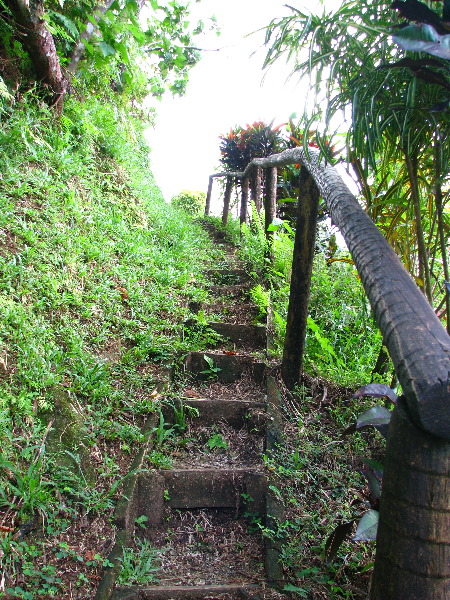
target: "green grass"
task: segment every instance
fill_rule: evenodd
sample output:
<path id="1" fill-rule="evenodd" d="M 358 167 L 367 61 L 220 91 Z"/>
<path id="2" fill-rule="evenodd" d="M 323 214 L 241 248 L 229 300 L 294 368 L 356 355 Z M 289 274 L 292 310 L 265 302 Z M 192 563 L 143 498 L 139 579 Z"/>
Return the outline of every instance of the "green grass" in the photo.
<path id="1" fill-rule="evenodd" d="M 113 505 L 114 486 L 124 468 L 115 462 L 142 441 L 141 427 L 145 415 L 155 410 L 153 390 L 162 376 L 164 365 L 171 365 L 177 356 L 201 345 L 201 339 L 182 338 L 182 323 L 188 314 L 187 302 L 204 298 L 202 268 L 213 252 L 206 233 L 182 212 L 165 203 L 153 179 L 148 162 L 148 150 L 141 141 L 141 125 L 121 108 L 93 98 L 81 102 L 71 98 L 60 117 L 30 99 L 1 117 L 2 176 L 0 198 L 0 438 L 2 445 L 2 473 L 0 477 L 0 521 L 15 531 L 29 523 L 34 533 L 18 541 L 9 533 L 0 539 L 5 565 L 6 589 L 23 599 L 59 597 L 60 584 L 57 567 L 49 576 L 43 567 L 48 548 L 64 537 L 69 523 L 100 515 L 108 521 Z M 56 461 L 47 451 L 52 433 L 47 420 L 56 421 L 60 408 L 52 414 L 56 393 L 70 399 L 72 415 L 79 414 L 79 435 L 91 456 L 96 456 L 97 483 L 91 483 L 88 467 L 78 455 L 76 438 L 61 452 L 64 456 Z M 82 590 L 101 561 L 84 561 L 85 569 L 76 585 Z M 15 566 L 15 558 L 20 552 L 30 572 L 25 578 Z M 69 555 L 64 560 L 81 561 Z"/>

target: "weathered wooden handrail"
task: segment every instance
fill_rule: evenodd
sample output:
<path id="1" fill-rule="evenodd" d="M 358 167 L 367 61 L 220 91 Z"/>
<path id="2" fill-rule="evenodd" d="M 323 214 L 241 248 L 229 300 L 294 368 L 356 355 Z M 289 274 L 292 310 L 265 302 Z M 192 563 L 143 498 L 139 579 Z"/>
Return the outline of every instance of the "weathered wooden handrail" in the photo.
<path id="1" fill-rule="evenodd" d="M 403 266 L 394 251 L 362 208 L 334 168 L 320 160 L 318 151 L 310 148 L 308 154 L 301 148 L 293 148 L 266 158 L 255 158 L 242 173 L 215 173 L 212 177 L 231 176 L 244 180 L 254 167 L 267 168 L 285 166 L 291 164 L 302 164 L 310 173 L 327 205 L 333 223 L 339 227 L 355 263 L 392 360 L 406 399 L 410 417 L 415 424 L 427 432 L 450 441 L 450 338 L 424 296 Z"/>

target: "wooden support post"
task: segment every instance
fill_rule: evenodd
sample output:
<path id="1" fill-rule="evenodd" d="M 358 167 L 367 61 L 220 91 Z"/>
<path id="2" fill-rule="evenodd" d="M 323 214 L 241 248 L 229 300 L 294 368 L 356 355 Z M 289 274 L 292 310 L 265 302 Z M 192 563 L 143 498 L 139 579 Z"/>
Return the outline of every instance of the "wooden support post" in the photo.
<path id="1" fill-rule="evenodd" d="M 288 389 L 292 389 L 300 382 L 306 334 L 308 309 L 316 233 L 319 197 L 319 191 L 312 177 L 303 166 L 300 175 L 300 187 L 292 270 L 286 332 L 281 371 L 284 382 Z"/>
<path id="2" fill-rule="evenodd" d="M 270 246 L 272 245 L 273 232 L 269 231 L 268 230 L 269 225 L 273 223 L 276 213 L 277 179 L 277 167 L 269 167 L 265 172 L 265 190 L 264 199 L 265 221 L 265 234 Z"/>
<path id="3" fill-rule="evenodd" d="M 261 198 L 262 194 L 262 188 L 261 184 L 262 170 L 260 167 L 255 167 L 252 172 L 251 181 L 251 200 L 254 202 L 257 213 L 259 214 L 261 210 L 262 206 Z"/>
<path id="4" fill-rule="evenodd" d="M 411 422 L 405 400 L 400 398 L 391 418 L 384 466 L 383 485 L 376 548 L 376 556 L 370 596 L 370 600 L 448 600 L 450 592 L 450 543 L 449 536 L 450 514 L 450 443 L 425 432 Z"/>
<path id="5" fill-rule="evenodd" d="M 211 200 L 213 183 L 213 177 L 211 176 L 210 175 L 205 205 L 205 211 L 204 215 L 207 216 L 209 215 L 210 211 Z"/>
<path id="6" fill-rule="evenodd" d="M 233 184 L 233 177 L 226 177 L 226 185 L 224 195 L 224 199 L 222 219 L 222 224 L 226 226 L 228 219 L 230 206 L 230 202 Z"/>
<path id="7" fill-rule="evenodd" d="M 249 187 L 250 182 L 249 177 L 245 177 L 242 182 L 242 194 L 241 201 L 240 218 L 240 222 L 241 226 L 246 222 L 248 209 Z"/>

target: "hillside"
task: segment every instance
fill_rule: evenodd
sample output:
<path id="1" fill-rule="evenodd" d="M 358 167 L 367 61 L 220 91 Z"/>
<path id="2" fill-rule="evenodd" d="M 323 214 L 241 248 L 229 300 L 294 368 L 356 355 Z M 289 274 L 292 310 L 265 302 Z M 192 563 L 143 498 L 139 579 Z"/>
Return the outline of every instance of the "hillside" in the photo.
<path id="1" fill-rule="evenodd" d="M 14 598 L 60 597 L 60 585 L 80 588 L 78 597 L 88 597 L 111 540 L 110 517 L 115 489 L 135 453 L 135 445 L 142 440 L 141 426 L 147 414 L 153 410 L 153 399 L 166 365 L 171 365 L 175 355 L 192 347 L 192 340 L 181 340 L 180 329 L 189 301 L 202 299 L 204 291 L 199 288 L 202 266 L 213 255 L 205 231 L 164 202 L 149 169 L 148 150 L 141 141 L 141 124 L 124 111 L 96 99 L 68 102 L 61 116 L 27 98 L 4 118 L 0 142 L 2 149 L 0 232 L 0 360 L 1 470 L 2 592 L 14 589 Z M 82 536 L 84 570 L 61 582 L 59 569 L 48 553 L 67 558 Z"/>

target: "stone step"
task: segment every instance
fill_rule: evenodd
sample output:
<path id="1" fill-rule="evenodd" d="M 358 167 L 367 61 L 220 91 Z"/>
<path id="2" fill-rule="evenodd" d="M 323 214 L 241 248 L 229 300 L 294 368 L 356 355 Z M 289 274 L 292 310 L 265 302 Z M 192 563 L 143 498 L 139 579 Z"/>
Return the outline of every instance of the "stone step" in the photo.
<path id="1" fill-rule="evenodd" d="M 235 324 L 219 322 L 209 322 L 208 326 L 217 333 L 223 337 L 236 344 L 243 344 L 250 345 L 255 348 L 259 348 L 266 349 L 267 339 L 266 327 L 263 325 L 253 325 Z"/>
<path id="2" fill-rule="evenodd" d="M 210 278 L 215 284 L 226 285 L 245 283 L 249 281 L 250 277 L 248 273 L 244 269 L 234 268 L 228 268 L 226 269 L 211 269 L 206 272 L 206 276 Z"/>
<path id="3" fill-rule="evenodd" d="M 174 406 L 178 411 L 184 406 L 192 407 L 199 413 L 192 417 L 189 416 L 189 410 L 186 411 L 186 419 L 193 422 L 193 424 L 205 426 L 213 424 L 222 420 L 234 428 L 239 429 L 246 427 L 250 429 L 260 429 L 265 423 L 266 419 L 265 412 L 267 406 L 265 402 L 241 400 L 193 398 L 183 399 L 175 399 L 171 405 L 166 404 L 162 408 L 163 415 L 166 422 L 171 423 L 174 419 Z"/>
<path id="4" fill-rule="evenodd" d="M 250 468 L 233 468 L 227 469 L 213 468 L 191 469 L 182 469 L 162 470 L 142 473 L 139 479 L 139 486 L 137 508 L 137 514 L 147 516 L 149 525 L 156 526 L 162 521 L 164 508 L 169 507 L 173 509 L 217 508 L 230 508 L 238 512 L 242 512 L 247 508 L 251 513 L 265 515 L 266 507 L 267 481 L 266 476 L 262 473 Z"/>
<path id="5" fill-rule="evenodd" d="M 240 283 L 242 284 L 226 285 L 216 285 L 214 284 L 209 286 L 209 290 L 213 295 L 218 296 L 224 296 L 238 298 L 248 297 L 248 293 L 251 286 L 251 284 L 247 283 Z"/>
<path id="6" fill-rule="evenodd" d="M 256 361 L 250 356 L 222 354 L 209 352 L 192 352 L 185 358 L 185 370 L 193 374 L 200 381 L 216 380 L 222 383 L 230 383 L 235 382 L 244 376 L 249 377 L 257 383 L 264 383 L 266 367 L 264 363 Z M 212 369 L 205 359 L 205 355 L 213 361 Z"/>
<path id="7" fill-rule="evenodd" d="M 252 600 L 258 600 L 262 597 L 257 593 L 260 589 L 258 585 L 250 584 L 203 585 L 199 586 L 132 586 L 131 587 L 119 586 L 114 590 L 111 600 L 239 600 L 243 599 Z"/>

